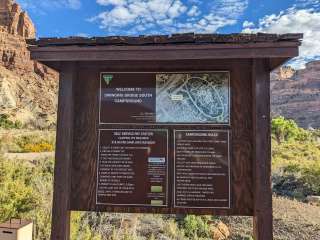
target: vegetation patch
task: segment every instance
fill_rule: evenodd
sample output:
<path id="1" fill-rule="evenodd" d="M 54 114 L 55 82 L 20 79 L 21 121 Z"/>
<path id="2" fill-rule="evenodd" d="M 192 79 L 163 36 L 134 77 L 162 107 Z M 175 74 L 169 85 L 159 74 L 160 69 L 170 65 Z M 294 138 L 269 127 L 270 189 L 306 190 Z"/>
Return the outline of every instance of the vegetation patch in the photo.
<path id="1" fill-rule="evenodd" d="M 227 217 L 167 215 L 137 214 L 117 214 L 86 212 L 73 212 L 71 219 L 71 240 L 78 240 L 208 240 L 213 238 L 215 230 L 218 234 L 222 233 L 217 225 L 222 222 L 227 225 L 227 229 L 231 234 L 229 240 L 252 240 L 252 218 L 240 217 Z M 17 160 L 13 161 L 0 156 L 0 223 L 12 218 L 21 218 L 32 219 L 35 224 L 35 240 L 50 239 L 54 160 L 50 158 L 32 161 Z M 320 132 L 301 129 L 294 122 L 282 118 L 272 120 L 272 155 L 273 189 L 276 194 L 304 201 L 307 195 L 320 195 Z M 275 239 L 280 240 L 316 239 L 315 233 L 320 231 L 320 208 L 285 198 L 274 197 Z M 0 144 L 2 152 L 22 153 L 27 152 L 41 152 L 54 151 L 55 141 L 55 132 L 45 131 L 35 131 L 1 130 L 0 135 Z M 305 222 L 301 222 L 302 215 Z"/>
<path id="2" fill-rule="evenodd" d="M 8 130 L 1 132 L 0 137 L 0 146 L 1 152 L 6 153 L 28 153 L 35 152 L 33 153 L 42 152 L 51 152 L 55 150 L 55 131 L 35 131 L 17 132 Z"/>
<path id="3" fill-rule="evenodd" d="M 8 115 L 4 114 L 0 114 L 0 128 L 9 129 L 21 129 L 22 127 L 22 123 L 18 121 L 12 121 L 10 120 Z"/>
<path id="4" fill-rule="evenodd" d="M 272 155 L 273 189 L 276 194 L 304 200 L 309 195 L 320 195 L 320 134 L 319 130 L 310 131 L 299 128 L 295 122 L 291 120 L 287 120 L 281 117 L 272 120 Z"/>

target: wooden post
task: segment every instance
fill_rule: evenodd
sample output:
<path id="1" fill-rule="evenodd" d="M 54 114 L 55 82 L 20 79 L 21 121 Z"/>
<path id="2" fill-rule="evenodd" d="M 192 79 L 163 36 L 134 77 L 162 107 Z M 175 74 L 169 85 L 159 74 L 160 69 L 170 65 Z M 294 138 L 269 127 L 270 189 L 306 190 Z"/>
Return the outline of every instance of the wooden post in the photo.
<path id="1" fill-rule="evenodd" d="M 253 95 L 252 97 L 253 101 L 253 115 L 254 133 L 253 137 L 254 149 L 254 180 L 255 184 L 254 189 L 254 219 L 253 223 L 254 227 L 254 240 L 273 240 L 273 224 L 272 201 L 271 178 L 271 154 L 270 109 L 270 78 L 269 63 L 267 59 L 253 59 L 252 83 Z"/>
<path id="2" fill-rule="evenodd" d="M 75 81 L 75 63 L 63 63 L 60 74 L 59 93 L 58 116 L 57 125 L 56 152 L 55 163 L 54 184 L 52 225 L 51 240 L 68 240 L 70 233 L 70 213 L 69 208 L 70 200 L 71 178 L 72 148 L 73 142 L 73 116 L 74 94 L 73 85 Z"/>

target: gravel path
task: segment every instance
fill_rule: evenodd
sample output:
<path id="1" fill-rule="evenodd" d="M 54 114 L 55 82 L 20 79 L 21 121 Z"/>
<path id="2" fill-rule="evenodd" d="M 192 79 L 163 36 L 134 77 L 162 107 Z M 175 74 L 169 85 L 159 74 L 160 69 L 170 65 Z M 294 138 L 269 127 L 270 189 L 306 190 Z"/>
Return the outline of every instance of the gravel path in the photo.
<path id="1" fill-rule="evenodd" d="M 50 157 L 54 157 L 54 152 L 43 152 L 39 153 L 4 153 L 4 157 L 7 159 L 11 160 L 15 160 L 17 159 L 30 161 L 42 159 Z"/>

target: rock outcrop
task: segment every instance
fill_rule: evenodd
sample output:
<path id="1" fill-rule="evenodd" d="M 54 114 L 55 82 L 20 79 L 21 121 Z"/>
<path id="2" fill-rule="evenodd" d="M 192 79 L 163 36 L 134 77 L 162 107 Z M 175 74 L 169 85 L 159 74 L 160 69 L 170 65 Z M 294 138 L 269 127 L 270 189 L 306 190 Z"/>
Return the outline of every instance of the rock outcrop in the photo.
<path id="1" fill-rule="evenodd" d="M 19 5 L 10 0 L 0 0 L 0 112 L 9 116 L 10 120 L 18 120 L 27 126 L 42 127 L 54 126 L 56 119 L 58 74 L 51 69 L 35 61 L 30 60 L 30 56 L 25 39 L 35 37 L 35 29 L 32 22 L 26 13 L 22 11 Z"/>
<path id="2" fill-rule="evenodd" d="M 287 67 L 286 69 L 281 68 L 272 73 L 271 78 L 271 93 L 272 115 L 281 115 L 287 118 L 294 119 L 302 128 L 320 128 L 320 61 L 308 62 L 305 69 L 299 70 L 296 71 Z"/>
<path id="3" fill-rule="evenodd" d="M 16 3 L 12 0 L 1 0 L 0 3 L 0 26 L 7 32 L 13 35 L 18 35 L 24 38 L 35 38 L 36 33 L 35 28 L 33 23 L 26 12 L 22 11 L 21 7 Z"/>

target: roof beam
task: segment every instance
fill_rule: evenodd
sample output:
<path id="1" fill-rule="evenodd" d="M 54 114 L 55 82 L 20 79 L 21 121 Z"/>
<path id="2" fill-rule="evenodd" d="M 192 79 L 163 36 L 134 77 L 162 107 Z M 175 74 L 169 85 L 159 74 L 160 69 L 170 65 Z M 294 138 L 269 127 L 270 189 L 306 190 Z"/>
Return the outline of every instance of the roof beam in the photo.
<path id="1" fill-rule="evenodd" d="M 41 47 L 30 47 L 31 54 L 31 58 L 35 60 L 42 61 L 105 61 L 110 60 L 114 61 L 119 60 L 142 60 L 146 61 L 153 60 L 161 61 L 166 60 L 175 60 L 226 59 L 237 58 L 241 59 L 248 58 L 290 58 L 298 56 L 298 43 L 284 42 L 280 44 L 281 43 L 242 44 L 244 45 L 234 44 L 206 45 L 189 45 L 157 46 L 96 46 L 92 47 L 88 46 L 83 47 L 79 46 Z"/>

